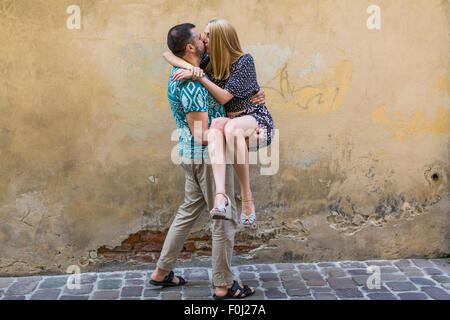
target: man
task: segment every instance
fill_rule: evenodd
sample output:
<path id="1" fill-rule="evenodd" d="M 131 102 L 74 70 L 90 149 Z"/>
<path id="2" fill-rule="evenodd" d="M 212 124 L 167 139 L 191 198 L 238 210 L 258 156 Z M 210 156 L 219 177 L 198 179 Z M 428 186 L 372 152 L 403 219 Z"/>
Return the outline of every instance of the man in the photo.
<path id="1" fill-rule="evenodd" d="M 157 266 L 151 277 L 152 285 L 169 286 L 185 285 L 186 281 L 181 277 L 175 276 L 172 270 L 176 260 L 193 226 L 204 212 L 213 208 L 214 200 L 214 182 L 211 166 L 203 160 L 208 159 L 207 140 L 207 134 L 209 126 L 214 118 L 225 117 L 224 109 L 208 92 L 198 81 L 190 80 L 182 82 L 173 80 L 172 75 L 178 68 L 174 67 L 171 74 L 168 87 L 168 97 L 180 136 L 179 150 L 186 179 L 184 203 L 180 206 L 166 237 Z M 234 196 L 234 181 L 232 165 L 227 165 L 226 188 L 226 193 L 230 195 L 232 216 L 225 220 L 211 219 L 213 281 L 215 288 L 215 298 L 228 297 L 244 298 L 255 293 L 254 289 L 247 286 L 241 287 L 237 282 L 233 281 L 233 274 L 231 270 L 231 259 L 233 251 L 235 232 L 239 221 Z M 186 23 L 171 28 L 168 34 L 168 46 L 172 53 L 195 67 L 199 67 L 201 59 L 206 51 L 201 35 L 193 24 Z"/>

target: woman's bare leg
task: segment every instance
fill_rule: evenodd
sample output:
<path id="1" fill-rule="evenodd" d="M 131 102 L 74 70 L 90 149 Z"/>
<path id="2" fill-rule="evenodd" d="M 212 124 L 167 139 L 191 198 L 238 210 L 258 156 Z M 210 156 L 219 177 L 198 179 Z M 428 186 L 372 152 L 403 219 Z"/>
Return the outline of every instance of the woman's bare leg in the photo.
<path id="1" fill-rule="evenodd" d="M 249 168 L 249 161 L 248 142 L 246 138 L 252 135 L 258 127 L 256 120 L 251 116 L 244 116 L 232 119 L 225 125 L 225 135 L 227 144 L 230 152 L 232 152 L 234 156 L 234 161 L 233 165 L 240 183 L 242 200 L 252 200 L 252 194 L 250 185 Z M 248 215 L 251 213 L 255 212 L 255 209 L 253 201 L 242 201 L 242 212 Z"/>
<path id="2" fill-rule="evenodd" d="M 211 162 L 214 179 L 215 183 L 215 187 L 216 193 L 221 192 L 225 193 L 226 162 L 226 142 L 224 132 L 224 126 L 231 120 L 228 118 L 215 118 L 212 122 L 209 130 L 208 137 L 208 151 Z M 214 202 L 214 207 L 216 208 L 220 205 L 225 205 L 227 201 L 226 197 L 221 194 L 216 194 Z"/>

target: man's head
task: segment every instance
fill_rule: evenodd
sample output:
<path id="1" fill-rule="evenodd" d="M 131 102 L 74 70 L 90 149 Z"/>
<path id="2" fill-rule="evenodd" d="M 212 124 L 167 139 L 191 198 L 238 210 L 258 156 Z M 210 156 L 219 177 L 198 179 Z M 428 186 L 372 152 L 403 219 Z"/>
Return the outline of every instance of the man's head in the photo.
<path id="1" fill-rule="evenodd" d="M 187 56 L 194 55 L 201 59 L 203 57 L 205 50 L 205 46 L 202 40 L 201 35 L 193 24 L 189 23 L 185 23 L 173 27 L 169 30 L 167 38 L 167 44 L 172 53 L 178 57 L 183 58 Z"/>

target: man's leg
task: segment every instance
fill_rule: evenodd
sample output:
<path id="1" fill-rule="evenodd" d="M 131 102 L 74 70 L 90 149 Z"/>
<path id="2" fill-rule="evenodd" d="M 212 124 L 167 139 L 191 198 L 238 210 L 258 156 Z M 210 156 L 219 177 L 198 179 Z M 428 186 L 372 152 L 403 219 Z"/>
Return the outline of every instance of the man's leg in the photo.
<path id="1" fill-rule="evenodd" d="M 156 269 L 151 276 L 152 280 L 158 281 L 162 281 L 167 274 L 172 270 L 182 248 L 192 228 L 200 217 L 206 210 L 206 203 L 201 189 L 195 177 L 195 164 L 189 164 L 181 163 L 182 166 L 185 171 L 186 180 L 185 185 L 185 196 L 184 203 L 180 206 L 167 234 Z M 179 283 L 179 279 L 174 277 L 173 283 Z"/>
<path id="2" fill-rule="evenodd" d="M 216 287 L 215 294 L 223 296 L 226 295 L 227 290 L 232 286 L 234 278 L 231 268 L 231 263 L 233 251 L 235 232 L 237 228 L 239 220 L 239 215 L 237 211 L 234 194 L 234 174 L 232 165 L 227 165 L 226 172 L 226 182 L 225 186 L 226 192 L 231 201 L 231 208 L 232 215 L 229 220 L 221 220 L 211 219 L 212 245 L 212 256 L 213 278 L 213 282 Z M 204 166 L 203 172 L 199 177 L 199 182 L 205 197 L 209 209 L 214 208 L 214 187 L 213 183 L 212 170 L 210 166 Z M 239 289 L 236 294 L 237 295 L 240 293 Z"/>

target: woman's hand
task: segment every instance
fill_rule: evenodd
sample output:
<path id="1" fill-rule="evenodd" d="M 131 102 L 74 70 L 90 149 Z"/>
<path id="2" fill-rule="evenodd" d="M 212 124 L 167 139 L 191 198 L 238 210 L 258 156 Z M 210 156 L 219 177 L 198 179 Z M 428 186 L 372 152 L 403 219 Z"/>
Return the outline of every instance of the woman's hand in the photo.
<path id="1" fill-rule="evenodd" d="M 256 104 L 265 104 L 265 93 L 263 89 L 261 88 L 260 88 L 255 95 L 251 98 L 250 102 Z"/>
<path id="2" fill-rule="evenodd" d="M 182 69 L 176 71 L 172 76 L 173 80 L 176 81 L 184 79 L 190 79 L 197 80 L 202 77 L 203 77 L 203 70 L 197 67 L 192 67 L 190 70 Z"/>

